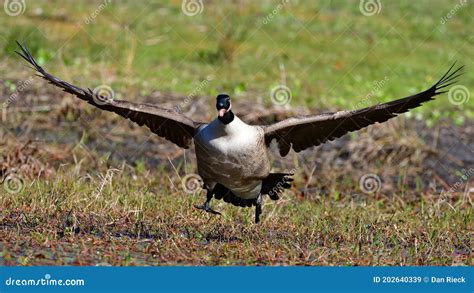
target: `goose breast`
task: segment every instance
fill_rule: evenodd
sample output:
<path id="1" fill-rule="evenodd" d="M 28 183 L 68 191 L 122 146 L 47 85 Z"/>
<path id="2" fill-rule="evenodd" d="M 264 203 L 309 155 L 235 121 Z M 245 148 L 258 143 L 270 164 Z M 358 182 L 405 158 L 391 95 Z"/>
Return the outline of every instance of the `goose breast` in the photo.
<path id="1" fill-rule="evenodd" d="M 216 183 L 220 183 L 232 191 L 236 195 L 242 198 L 256 198 L 260 192 L 262 179 L 266 177 L 270 172 L 270 164 L 266 146 L 264 142 L 264 132 L 261 127 L 248 125 L 243 122 L 236 116 L 231 123 L 224 125 L 217 119 L 206 125 L 202 126 L 194 139 L 195 143 L 198 167 L 198 171 L 207 186 L 212 189 Z"/>

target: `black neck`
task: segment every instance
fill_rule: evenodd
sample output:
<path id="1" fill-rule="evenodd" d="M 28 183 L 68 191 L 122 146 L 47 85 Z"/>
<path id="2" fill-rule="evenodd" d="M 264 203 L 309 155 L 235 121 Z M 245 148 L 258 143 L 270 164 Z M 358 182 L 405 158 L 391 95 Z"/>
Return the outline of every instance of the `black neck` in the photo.
<path id="1" fill-rule="evenodd" d="M 219 116 L 218 118 L 220 122 L 226 125 L 232 122 L 233 121 L 235 116 L 231 110 L 229 110 L 221 117 Z"/>

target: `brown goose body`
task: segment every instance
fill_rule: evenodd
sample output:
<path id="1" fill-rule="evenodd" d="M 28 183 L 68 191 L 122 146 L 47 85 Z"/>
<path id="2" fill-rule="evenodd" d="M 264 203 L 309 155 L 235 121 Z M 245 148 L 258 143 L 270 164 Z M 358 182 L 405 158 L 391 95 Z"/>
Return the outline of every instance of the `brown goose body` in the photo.
<path id="1" fill-rule="evenodd" d="M 212 197 L 243 207 L 256 206 L 255 221 L 259 223 L 259 216 L 262 210 L 263 194 L 276 201 L 279 197 L 279 193 L 290 186 L 292 174 L 278 173 L 270 173 L 270 165 L 267 149 L 271 142 L 277 140 L 280 156 L 286 156 L 292 148 L 296 153 L 342 136 L 348 132 L 355 131 L 376 123 L 381 123 L 417 107 L 439 95 L 447 92 L 446 88 L 455 83 L 461 73 L 462 66 L 453 71 L 454 63 L 440 80 L 425 91 L 400 99 L 357 110 L 304 116 L 290 118 L 268 126 L 254 126 L 246 124 L 232 113 L 231 108 L 230 97 L 226 95 L 217 96 L 216 108 L 219 114 L 218 118 L 207 124 L 194 121 L 180 113 L 154 105 L 107 99 L 89 89 L 83 89 L 62 80 L 45 71 L 34 59 L 25 47 L 18 44 L 20 48 L 18 54 L 30 64 L 40 77 L 52 84 L 102 110 L 113 112 L 142 126 L 147 126 L 151 131 L 183 148 L 188 148 L 194 140 L 199 173 L 203 179 L 207 192 L 205 204 L 197 207 L 208 212 L 215 213 L 208 205 Z"/>
<path id="2" fill-rule="evenodd" d="M 262 182 L 270 173 L 270 162 L 264 137 L 265 133 L 263 128 L 258 126 L 252 126 L 245 123 L 236 116 L 230 124 L 223 124 L 217 119 L 200 127 L 197 134 L 194 139 L 198 169 L 199 174 L 203 180 L 206 189 L 213 190 L 218 182 L 227 188 L 237 196 L 244 199 L 256 199 L 260 192 L 262 187 Z"/>

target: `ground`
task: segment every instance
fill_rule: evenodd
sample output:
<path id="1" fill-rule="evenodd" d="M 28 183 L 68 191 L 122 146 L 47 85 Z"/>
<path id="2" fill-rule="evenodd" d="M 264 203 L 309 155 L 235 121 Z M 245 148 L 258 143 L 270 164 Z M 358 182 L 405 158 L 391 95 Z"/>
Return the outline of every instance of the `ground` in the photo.
<path id="1" fill-rule="evenodd" d="M 471 5 L 463 2 L 431 1 L 380 1 L 373 16 L 357 1 L 230 1 L 225 3 L 202 0 L 202 11 L 193 17 L 186 14 L 181 1 L 137 5 L 131 1 L 94 3 L 27 2 L 21 14 L 0 16 L 0 179 L 0 265 L 413 265 L 473 265 L 472 177 L 474 173 L 473 106 L 472 100 L 474 36 Z M 467 68 L 458 83 L 462 92 L 441 95 L 414 112 L 313 149 L 281 159 L 272 147 L 271 155 L 274 171 L 295 171 L 295 183 L 278 202 L 266 198 L 261 223 L 253 224 L 253 209 L 242 209 L 213 200 L 212 205 L 224 215 L 209 215 L 192 207 L 204 201 L 204 193 L 193 185 L 196 171 L 193 149 L 183 151 L 146 130 L 109 113 L 101 113 L 38 79 L 14 54 L 16 40 L 23 42 L 50 72 L 80 86 L 110 90 L 115 98 L 155 103 L 181 111 L 199 121 L 213 120 L 213 96 L 223 91 L 233 96 L 233 108 L 245 122 L 263 125 L 295 115 L 364 107 L 413 94 L 434 84 L 455 60 Z M 285 87 L 281 96 L 271 93 Z"/>

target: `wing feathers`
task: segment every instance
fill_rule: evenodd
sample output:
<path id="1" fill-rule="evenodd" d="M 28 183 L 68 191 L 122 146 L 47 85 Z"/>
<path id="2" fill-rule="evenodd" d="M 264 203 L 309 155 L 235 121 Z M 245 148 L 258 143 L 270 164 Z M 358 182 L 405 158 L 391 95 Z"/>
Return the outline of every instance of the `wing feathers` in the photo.
<path id="1" fill-rule="evenodd" d="M 102 96 L 98 96 L 91 88 L 83 89 L 60 79 L 46 72 L 36 61 L 32 56 L 26 47 L 17 42 L 20 49 L 16 53 L 26 60 L 37 73 L 36 75 L 46 80 L 50 83 L 77 97 L 102 110 L 113 112 L 136 123 L 141 126 L 146 125 L 151 131 L 183 148 L 189 148 L 196 130 L 200 123 L 195 122 L 181 114 L 171 110 L 148 104 L 140 104 L 118 100 L 108 100 Z"/>
<path id="2" fill-rule="evenodd" d="M 321 144 L 339 137 L 345 134 L 368 126 L 375 123 L 381 123 L 419 106 L 423 103 L 434 99 L 435 96 L 446 92 L 441 90 L 453 85 L 462 74 L 463 65 L 454 70 L 455 62 L 438 82 L 428 89 L 417 94 L 397 100 L 353 111 L 343 111 L 318 115 L 306 116 L 287 119 L 269 126 L 265 127 L 265 141 L 268 146 L 274 138 L 278 141 L 280 156 L 286 156 L 292 147 L 296 153 L 309 147 Z"/>

